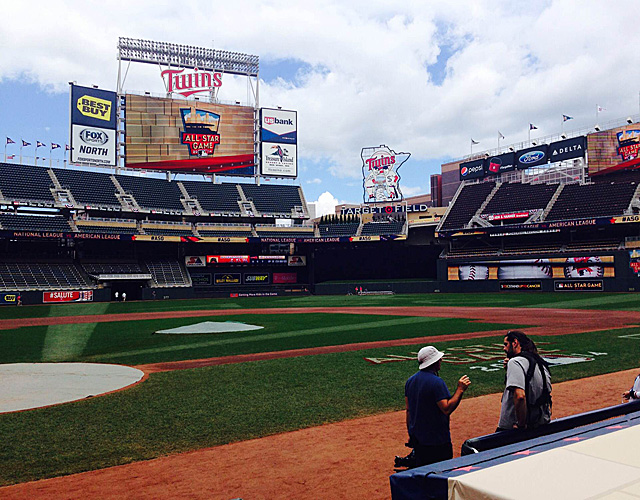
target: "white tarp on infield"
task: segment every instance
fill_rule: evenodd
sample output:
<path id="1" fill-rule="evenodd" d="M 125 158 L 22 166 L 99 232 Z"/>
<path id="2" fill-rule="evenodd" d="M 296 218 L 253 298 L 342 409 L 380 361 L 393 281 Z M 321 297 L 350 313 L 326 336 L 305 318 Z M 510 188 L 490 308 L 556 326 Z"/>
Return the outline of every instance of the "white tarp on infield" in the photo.
<path id="1" fill-rule="evenodd" d="M 200 334 L 223 333 L 246 331 L 261 329 L 265 327 L 230 321 L 220 322 L 207 321 L 191 325 L 170 329 L 156 331 L 157 334 Z"/>
<path id="2" fill-rule="evenodd" d="M 29 409 L 78 400 L 123 388 L 140 381 L 144 375 L 142 371 L 134 368 L 120 365 L 80 363 L 16 363 L 0 365 L 0 413 Z"/>
<path id="3" fill-rule="evenodd" d="M 554 449 L 532 454 L 523 458 L 465 474 L 448 480 L 449 500 L 471 500 L 496 499 L 529 500 L 551 499 L 574 500 L 590 499 L 615 500 L 640 498 L 640 424 L 635 426 Z"/>

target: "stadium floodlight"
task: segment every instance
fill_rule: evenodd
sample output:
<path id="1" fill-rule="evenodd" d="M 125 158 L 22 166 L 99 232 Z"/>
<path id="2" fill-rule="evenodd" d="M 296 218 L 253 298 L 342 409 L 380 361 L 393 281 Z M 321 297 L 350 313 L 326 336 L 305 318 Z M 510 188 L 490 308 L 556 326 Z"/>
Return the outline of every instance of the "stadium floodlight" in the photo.
<path id="1" fill-rule="evenodd" d="M 561 138 L 564 139 L 568 138 L 567 137 L 567 135 L 563 133 L 562 135 L 561 133 Z"/>
<path id="2" fill-rule="evenodd" d="M 221 71 L 225 73 L 257 77 L 259 69 L 259 56 L 253 55 L 170 43 L 120 37 L 118 44 L 118 55 L 120 60 L 126 61 L 148 63 L 156 65 L 174 66 L 209 71 Z"/>
<path id="3" fill-rule="evenodd" d="M 627 121 L 628 124 L 632 124 L 633 122 L 632 118 L 630 117 L 628 117 L 626 121 Z"/>
<path id="4" fill-rule="evenodd" d="M 538 145 L 536 141 L 532 141 L 532 145 L 535 146 L 537 146 Z"/>
<path id="5" fill-rule="evenodd" d="M 596 131 L 600 131 L 601 130 L 600 126 L 596 124 L 594 127 L 595 132 Z"/>
<path id="6" fill-rule="evenodd" d="M 507 149 L 511 152 L 513 152 L 516 150 L 512 147 L 510 147 Z"/>

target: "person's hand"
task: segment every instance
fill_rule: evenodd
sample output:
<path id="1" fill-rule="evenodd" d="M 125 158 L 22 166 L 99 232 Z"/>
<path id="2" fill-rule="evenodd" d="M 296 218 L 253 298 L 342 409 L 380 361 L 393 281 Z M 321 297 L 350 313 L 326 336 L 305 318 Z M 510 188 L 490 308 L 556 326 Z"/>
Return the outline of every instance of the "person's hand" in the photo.
<path id="1" fill-rule="evenodd" d="M 625 391 L 622 395 L 623 399 L 627 400 L 630 399 L 631 395 L 631 391 Z"/>
<path id="2" fill-rule="evenodd" d="M 505 357 L 503 361 L 503 367 L 506 371 L 507 367 L 507 363 L 508 365 L 509 358 Z"/>
<path id="3" fill-rule="evenodd" d="M 463 392 L 471 385 L 471 381 L 467 375 L 464 375 L 459 379 L 458 384 L 458 388 L 462 390 Z"/>

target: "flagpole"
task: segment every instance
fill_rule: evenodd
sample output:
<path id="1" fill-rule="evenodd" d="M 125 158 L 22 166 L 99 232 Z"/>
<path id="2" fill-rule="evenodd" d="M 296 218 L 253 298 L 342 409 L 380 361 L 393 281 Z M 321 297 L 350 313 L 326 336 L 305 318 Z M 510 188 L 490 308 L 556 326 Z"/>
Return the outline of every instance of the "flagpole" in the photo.
<path id="1" fill-rule="evenodd" d="M 21 142 L 20 151 L 20 163 L 22 166 L 22 150 L 23 146 Z M 23 140 L 22 142 L 24 142 Z"/>

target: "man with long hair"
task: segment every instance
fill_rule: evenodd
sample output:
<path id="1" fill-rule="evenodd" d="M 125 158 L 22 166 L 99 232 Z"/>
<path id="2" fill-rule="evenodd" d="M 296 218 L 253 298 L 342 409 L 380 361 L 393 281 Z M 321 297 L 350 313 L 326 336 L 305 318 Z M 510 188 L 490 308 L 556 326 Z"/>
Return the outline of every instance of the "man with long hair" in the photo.
<path id="1" fill-rule="evenodd" d="M 551 418 L 551 380 L 548 365 L 539 355 L 534 342 L 524 333 L 520 331 L 509 331 L 503 340 L 503 348 L 506 355 L 506 373 L 505 388 L 502 398 L 502 403 L 498 431 L 533 428 L 549 423 Z"/>

